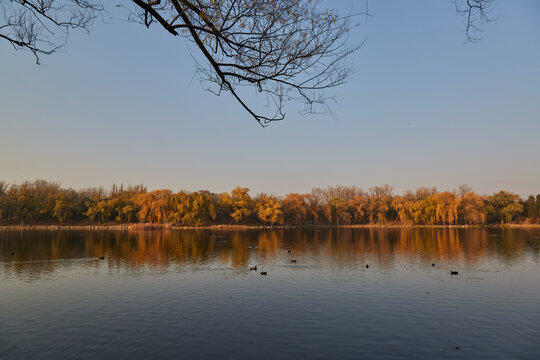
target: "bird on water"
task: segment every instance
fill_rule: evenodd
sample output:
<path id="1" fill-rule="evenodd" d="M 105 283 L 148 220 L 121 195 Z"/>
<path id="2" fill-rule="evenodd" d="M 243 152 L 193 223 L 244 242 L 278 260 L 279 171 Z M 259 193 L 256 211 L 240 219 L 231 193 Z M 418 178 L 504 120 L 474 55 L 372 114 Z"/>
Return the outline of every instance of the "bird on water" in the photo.
<path id="1" fill-rule="evenodd" d="M 255 267 L 250 267 L 250 269 L 248 270 L 253 271 L 257 271 L 257 266 L 253 266 Z"/>
<path id="2" fill-rule="evenodd" d="M 267 272 L 265 271 L 259 273 L 262 275 L 267 275 Z"/>
<path id="3" fill-rule="evenodd" d="M 367 270 L 369 268 L 369 264 L 368 263 L 365 267 Z"/>
<path id="4" fill-rule="evenodd" d="M 458 275 L 458 271 L 452 271 L 451 269 L 450 274 L 453 275 Z"/>

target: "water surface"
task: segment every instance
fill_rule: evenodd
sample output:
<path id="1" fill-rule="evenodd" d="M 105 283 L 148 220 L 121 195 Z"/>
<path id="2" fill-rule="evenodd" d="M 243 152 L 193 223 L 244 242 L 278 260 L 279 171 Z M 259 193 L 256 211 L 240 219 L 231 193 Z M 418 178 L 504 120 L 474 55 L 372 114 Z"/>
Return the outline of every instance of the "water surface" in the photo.
<path id="1" fill-rule="evenodd" d="M 204 358 L 313 359 L 375 358 L 404 359 L 462 358 L 481 359 L 540 359 L 540 230 L 482 229 L 315 229 L 297 230 L 108 232 L 104 231 L 0 232 L 0 359 L 50 359 L 93 358 L 114 359 L 157 358 L 200 359 Z M 450 270 L 459 271 L 457 276 L 450 276 Z M 257 264 L 258 271 L 248 270 Z"/>

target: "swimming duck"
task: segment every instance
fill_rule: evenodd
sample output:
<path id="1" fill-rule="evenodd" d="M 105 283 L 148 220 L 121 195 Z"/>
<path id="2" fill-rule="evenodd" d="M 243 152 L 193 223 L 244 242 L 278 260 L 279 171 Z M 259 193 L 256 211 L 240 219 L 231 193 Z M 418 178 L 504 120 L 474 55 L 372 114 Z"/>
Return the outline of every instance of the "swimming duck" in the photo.
<path id="1" fill-rule="evenodd" d="M 366 264 L 365 268 L 368 269 L 369 268 L 369 264 Z"/>
<path id="2" fill-rule="evenodd" d="M 105 258 L 105 256 L 100 256 L 99 258 L 100 260 L 104 260 Z"/>
<path id="3" fill-rule="evenodd" d="M 298 261 L 295 259 L 291 259 L 291 263 L 295 263 Z"/>
<path id="4" fill-rule="evenodd" d="M 435 263 L 432 263 L 432 267 L 435 267 Z"/>
<path id="5" fill-rule="evenodd" d="M 450 274 L 453 275 L 458 275 L 458 271 L 452 271 L 451 269 Z"/>
<path id="6" fill-rule="evenodd" d="M 255 267 L 250 267 L 249 270 L 252 271 L 257 271 L 257 266 L 253 266 Z"/>
<path id="7" fill-rule="evenodd" d="M 267 275 L 267 272 L 265 271 L 259 273 L 262 275 Z"/>

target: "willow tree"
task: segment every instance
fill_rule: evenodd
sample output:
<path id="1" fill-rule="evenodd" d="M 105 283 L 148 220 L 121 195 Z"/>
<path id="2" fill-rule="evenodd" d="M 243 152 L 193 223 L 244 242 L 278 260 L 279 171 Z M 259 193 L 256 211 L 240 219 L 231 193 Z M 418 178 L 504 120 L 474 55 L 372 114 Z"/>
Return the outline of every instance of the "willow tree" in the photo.
<path id="1" fill-rule="evenodd" d="M 227 210 L 231 217 L 238 223 L 250 216 L 252 212 L 252 204 L 253 202 L 249 194 L 249 189 L 247 188 L 237 187 L 231 191 L 230 195 L 227 193 L 223 193 L 219 195 L 219 199 L 220 207 Z"/>
<path id="2" fill-rule="evenodd" d="M 484 223 L 486 220 L 486 213 L 485 208 L 484 201 L 482 197 L 472 192 L 469 192 L 460 197 L 461 199 L 459 207 L 459 212 L 463 219 L 463 223 L 469 225 L 476 225 Z"/>
<path id="3" fill-rule="evenodd" d="M 460 198 L 453 193 L 447 191 L 433 195 L 433 199 L 436 205 L 436 216 L 437 222 L 445 224 L 456 224 L 458 219 L 458 210 L 460 202 Z"/>
<path id="4" fill-rule="evenodd" d="M 218 95 L 224 92 L 228 93 L 254 118 L 263 126 L 285 117 L 285 104 L 291 100 L 304 103 L 304 112 L 329 111 L 328 103 L 331 98 L 326 91 L 346 82 L 353 70 L 346 62 L 347 56 L 358 49 L 360 45 L 349 46 L 347 41 L 353 14 L 340 15 L 337 11 L 322 7 L 319 0 L 122 0 L 116 6 L 127 10 L 128 20 L 140 23 L 147 27 L 155 24 L 172 36 L 179 36 L 194 44 L 204 61 L 196 63 L 199 76 L 208 89 Z M 26 49 L 34 54 L 38 63 L 41 55 L 50 55 L 63 46 L 70 30 L 77 29 L 88 31 L 96 18 L 107 13 L 102 0 L 0 0 L 0 39 L 6 40 L 16 49 Z M 471 34 L 480 30 L 482 23 L 489 20 L 487 14 L 493 0 L 454 0 L 458 14 L 466 16 L 466 33 L 469 40 L 475 39 Z M 263 96 L 267 106 L 259 106 L 249 94 L 250 89 Z"/>

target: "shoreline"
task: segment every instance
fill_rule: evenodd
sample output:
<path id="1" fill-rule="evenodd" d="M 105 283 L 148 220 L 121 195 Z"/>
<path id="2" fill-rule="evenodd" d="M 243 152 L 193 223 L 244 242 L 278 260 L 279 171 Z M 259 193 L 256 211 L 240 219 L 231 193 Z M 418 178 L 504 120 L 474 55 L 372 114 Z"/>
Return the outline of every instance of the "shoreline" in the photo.
<path id="1" fill-rule="evenodd" d="M 197 226 L 174 226 L 166 224 L 116 224 L 112 225 L 12 225 L 4 225 L 0 226 L 0 231 L 73 231 L 77 230 L 82 231 L 145 231 L 186 230 L 254 230 L 287 229 L 392 229 L 411 229 L 415 228 L 436 229 L 470 229 L 503 228 L 540 229 L 540 224 L 498 224 L 476 225 L 414 225 L 392 224 L 376 224 L 346 225 L 219 225 Z"/>

